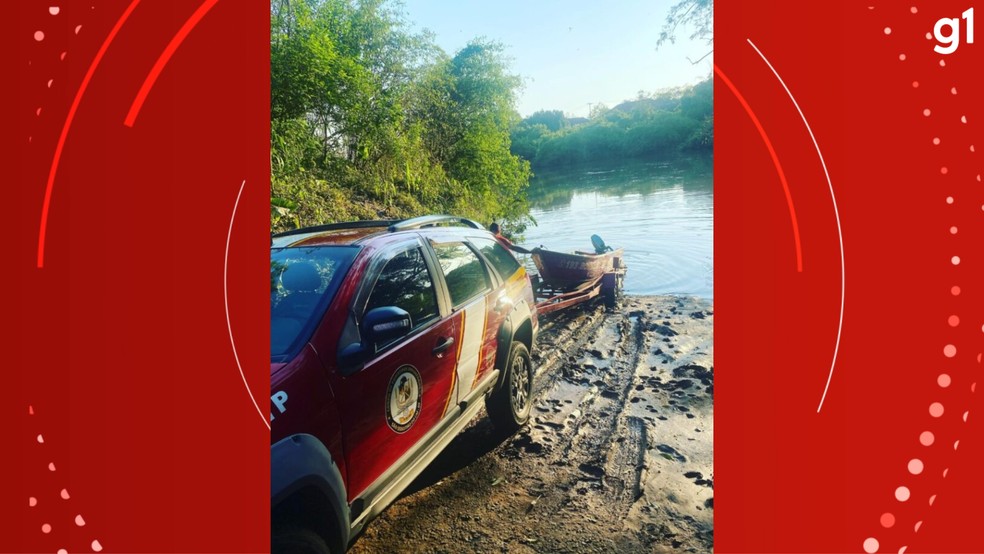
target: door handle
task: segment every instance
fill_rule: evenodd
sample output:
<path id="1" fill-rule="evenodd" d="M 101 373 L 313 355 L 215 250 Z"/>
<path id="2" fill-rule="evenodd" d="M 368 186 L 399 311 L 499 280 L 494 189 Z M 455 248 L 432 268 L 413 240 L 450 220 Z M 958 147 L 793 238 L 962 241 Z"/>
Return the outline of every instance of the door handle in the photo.
<path id="1" fill-rule="evenodd" d="M 449 348 L 453 345 L 455 341 L 454 337 L 443 337 L 438 340 L 435 346 L 432 350 L 432 354 L 436 356 L 440 356 Z"/>

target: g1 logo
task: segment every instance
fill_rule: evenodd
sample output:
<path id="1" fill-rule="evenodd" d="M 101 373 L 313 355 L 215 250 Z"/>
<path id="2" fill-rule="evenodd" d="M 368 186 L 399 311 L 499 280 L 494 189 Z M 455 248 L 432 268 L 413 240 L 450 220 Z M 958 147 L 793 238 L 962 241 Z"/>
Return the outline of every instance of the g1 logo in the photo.
<path id="1" fill-rule="evenodd" d="M 938 53 L 947 55 L 953 53 L 958 49 L 960 42 L 960 29 L 961 19 L 966 20 L 966 30 L 967 44 L 972 44 L 974 41 L 974 10 L 972 7 L 962 13 L 962 18 L 941 18 L 937 21 L 934 27 L 934 35 L 939 44 L 934 47 L 934 51 Z M 943 34 L 943 29 L 949 27 L 949 32 L 945 37 Z"/>

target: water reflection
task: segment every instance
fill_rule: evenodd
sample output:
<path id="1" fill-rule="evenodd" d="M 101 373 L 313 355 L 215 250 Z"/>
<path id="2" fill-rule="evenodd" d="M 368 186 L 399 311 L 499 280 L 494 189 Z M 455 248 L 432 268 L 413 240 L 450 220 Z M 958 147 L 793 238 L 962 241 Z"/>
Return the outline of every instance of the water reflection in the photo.
<path id="1" fill-rule="evenodd" d="M 625 284 L 627 292 L 635 294 L 684 294 L 713 299 L 713 189 L 712 164 L 710 158 L 563 171 L 542 172 L 534 179 L 529 195 L 533 209 L 531 214 L 539 224 L 526 230 L 523 242 L 528 246 L 544 246 L 553 250 L 566 251 L 590 249 L 590 235 L 599 233 L 610 246 L 624 247 L 629 270 Z"/>

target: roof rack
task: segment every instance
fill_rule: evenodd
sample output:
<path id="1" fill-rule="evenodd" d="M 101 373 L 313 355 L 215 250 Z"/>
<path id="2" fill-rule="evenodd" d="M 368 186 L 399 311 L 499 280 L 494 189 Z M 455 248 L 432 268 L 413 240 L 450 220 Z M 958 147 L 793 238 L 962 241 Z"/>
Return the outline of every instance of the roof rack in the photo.
<path id="1" fill-rule="evenodd" d="M 400 222 L 400 220 L 394 220 L 373 220 L 333 223 L 295 229 L 273 234 L 272 237 L 279 237 L 335 230 L 348 229 L 371 228 L 386 228 L 391 226 Z"/>
<path id="2" fill-rule="evenodd" d="M 441 224 L 457 224 L 476 229 L 485 229 L 482 225 L 474 221 L 462 217 L 443 215 L 430 215 L 401 220 L 372 220 L 334 223 L 300 228 L 272 234 L 271 238 L 338 230 L 372 228 L 386 228 L 388 232 L 395 232 L 435 226 Z"/>
<path id="3" fill-rule="evenodd" d="M 472 220 L 456 216 L 442 215 L 431 215 L 413 218 L 393 223 L 387 228 L 391 232 L 395 232 L 434 226 L 447 223 L 452 224 L 457 224 L 476 229 L 485 229 L 482 225 Z"/>

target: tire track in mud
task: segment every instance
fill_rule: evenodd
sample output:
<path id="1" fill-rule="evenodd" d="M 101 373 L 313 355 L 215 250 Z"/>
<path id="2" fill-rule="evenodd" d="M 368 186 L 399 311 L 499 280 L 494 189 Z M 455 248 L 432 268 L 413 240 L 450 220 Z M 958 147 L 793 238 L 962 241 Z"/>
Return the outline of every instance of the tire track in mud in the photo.
<path id="1" fill-rule="evenodd" d="M 609 512 L 612 521 L 621 521 L 641 494 L 640 482 L 648 440 L 643 420 L 625 415 L 625 411 L 642 356 L 648 344 L 643 333 L 646 324 L 643 315 L 623 316 L 619 324 L 621 337 L 617 347 L 619 354 L 609 373 L 607 388 L 600 393 L 591 418 L 587 420 L 592 428 L 592 433 L 576 434 L 568 454 L 575 459 L 589 460 L 577 466 L 585 473 L 600 480 L 597 484 L 577 493 L 588 504 L 600 505 Z"/>
<path id="2" fill-rule="evenodd" d="M 625 508 L 619 517 L 624 517 L 633 504 L 642 496 L 641 486 L 643 473 L 645 469 L 645 455 L 648 445 L 648 440 L 645 424 L 640 418 L 633 416 L 626 416 L 626 434 L 619 439 L 609 458 L 606 473 L 619 484 L 616 495 L 617 505 Z"/>
<path id="3" fill-rule="evenodd" d="M 698 482 L 709 473 L 710 442 L 688 442 L 694 437 L 710 439 L 713 431 L 709 393 L 694 397 L 699 381 L 688 363 L 712 364 L 712 306 L 703 300 L 668 297 L 629 297 L 620 311 L 605 311 L 598 302 L 544 317 L 534 354 L 537 371 L 534 386 L 533 411 L 529 425 L 510 437 L 497 436 L 485 419 L 477 419 L 435 462 L 431 477 L 415 484 L 406 495 L 369 526 L 352 551 L 364 553 L 394 551 L 423 552 L 539 553 L 621 552 L 702 552 L 711 550 L 710 517 L 712 508 L 694 508 L 691 503 L 702 502 L 714 492 Z M 682 460 L 664 451 L 665 447 L 689 458 Z M 680 406 L 696 410 L 694 419 Z M 674 375 L 673 369 L 686 370 L 687 375 Z M 684 377 L 694 382 L 684 391 Z"/>

